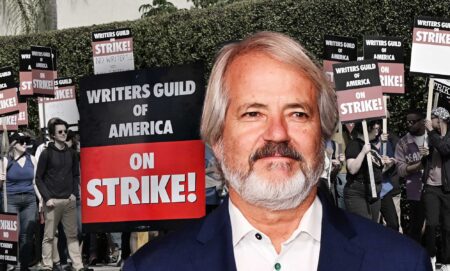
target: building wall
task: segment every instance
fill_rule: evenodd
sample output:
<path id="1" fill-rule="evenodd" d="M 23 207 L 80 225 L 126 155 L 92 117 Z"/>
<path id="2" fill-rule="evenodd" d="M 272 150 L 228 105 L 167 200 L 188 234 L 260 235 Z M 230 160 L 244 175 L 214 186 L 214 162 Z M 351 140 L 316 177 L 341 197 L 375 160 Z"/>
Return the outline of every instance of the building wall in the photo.
<path id="1" fill-rule="evenodd" d="M 89 26 L 95 24 L 103 24 L 117 21 L 136 20 L 140 18 L 141 14 L 138 8 L 143 4 L 148 4 L 153 2 L 153 0 L 47 0 L 49 7 L 48 13 L 51 18 L 51 29 L 61 29 L 78 27 L 83 26 Z M 5 1 L 0 1 L 0 36 L 13 35 L 17 35 L 22 33 L 21 24 L 18 20 L 18 16 L 13 15 L 17 10 L 17 3 L 13 0 L 7 0 Z M 185 0 L 168 0 L 179 8 L 189 8 L 193 5 Z"/>
<path id="2" fill-rule="evenodd" d="M 117 21 L 134 20 L 138 19 L 142 16 L 138 8 L 143 4 L 152 3 L 152 0 L 57 0 L 57 29 L 62 29 L 83 26 L 89 26 L 95 24 L 103 24 Z M 168 0 L 179 8 L 188 8 L 192 6 L 192 3 L 189 3 L 185 0 Z"/>

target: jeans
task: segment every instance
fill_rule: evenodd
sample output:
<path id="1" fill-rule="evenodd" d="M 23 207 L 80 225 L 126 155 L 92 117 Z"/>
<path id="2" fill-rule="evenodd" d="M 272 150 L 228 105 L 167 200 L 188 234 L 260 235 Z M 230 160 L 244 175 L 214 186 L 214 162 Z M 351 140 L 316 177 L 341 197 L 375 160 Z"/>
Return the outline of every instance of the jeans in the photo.
<path id="1" fill-rule="evenodd" d="M 399 221 L 396 208 L 393 199 L 392 191 L 391 191 L 385 195 L 381 201 L 381 213 L 386 223 L 386 226 L 396 231 L 399 231 Z"/>
<path id="2" fill-rule="evenodd" d="M 7 206 L 8 212 L 15 213 L 19 215 L 20 230 L 19 237 L 19 260 L 21 265 L 21 269 L 25 269 L 28 268 L 28 264 L 31 262 L 33 253 L 33 236 L 35 231 L 36 223 L 37 208 L 36 201 L 36 197 L 34 193 L 22 193 L 24 194 L 19 194 L 7 195 L 8 199 Z"/>
<path id="3" fill-rule="evenodd" d="M 342 209 L 345 209 L 344 192 L 345 185 L 347 181 L 346 178 L 346 173 L 338 173 L 336 179 L 336 188 L 337 196 L 336 194 L 337 199 L 338 207 Z"/>
<path id="4" fill-rule="evenodd" d="M 424 223 L 425 217 L 424 209 L 424 205 L 422 201 L 408 200 L 409 206 L 409 227 L 405 230 L 405 234 L 415 240 L 420 244 L 421 244 L 422 236 L 422 231 Z"/>
<path id="5" fill-rule="evenodd" d="M 346 208 L 345 209 L 350 212 L 357 214 L 378 223 L 381 205 L 381 201 L 379 199 L 372 203 L 369 202 L 367 198 L 368 191 L 366 191 L 366 185 L 362 183 L 358 182 L 347 182 L 344 191 L 344 199 Z M 381 183 L 376 185 L 377 194 L 379 195 L 381 188 Z"/>
<path id="6" fill-rule="evenodd" d="M 425 237 L 427 252 L 432 256 L 436 256 L 436 235 L 438 226 L 441 225 L 441 250 L 442 254 L 440 258 L 442 263 L 450 264 L 450 193 L 446 193 L 443 191 L 441 186 L 436 186 L 426 185 L 423 194 L 423 200 L 425 209 L 426 225 Z M 442 218 L 442 225 L 440 222 L 440 218 Z"/>

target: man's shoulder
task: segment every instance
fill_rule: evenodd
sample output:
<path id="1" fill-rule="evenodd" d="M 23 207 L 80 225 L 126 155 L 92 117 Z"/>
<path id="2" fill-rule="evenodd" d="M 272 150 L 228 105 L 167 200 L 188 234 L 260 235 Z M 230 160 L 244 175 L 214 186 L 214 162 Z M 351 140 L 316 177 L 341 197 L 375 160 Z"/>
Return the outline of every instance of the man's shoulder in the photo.
<path id="1" fill-rule="evenodd" d="M 141 248 L 125 262 L 124 270 L 153 270 L 157 271 L 188 270 L 205 270 L 216 264 L 222 264 L 229 259 L 225 258 L 229 249 L 228 243 L 231 244 L 231 229 L 229 224 L 228 205 L 226 201 L 215 210 L 204 218 L 186 224 L 182 229 L 171 233 L 156 240 L 152 240 Z"/>
<path id="2" fill-rule="evenodd" d="M 181 229 L 170 233 L 164 236 L 152 240 L 143 246 L 126 261 L 123 270 L 149 270 L 150 266 L 154 270 L 177 270 L 191 261 L 192 254 L 201 245 L 197 239 L 197 236 L 203 223 L 204 219 L 187 224 Z"/>

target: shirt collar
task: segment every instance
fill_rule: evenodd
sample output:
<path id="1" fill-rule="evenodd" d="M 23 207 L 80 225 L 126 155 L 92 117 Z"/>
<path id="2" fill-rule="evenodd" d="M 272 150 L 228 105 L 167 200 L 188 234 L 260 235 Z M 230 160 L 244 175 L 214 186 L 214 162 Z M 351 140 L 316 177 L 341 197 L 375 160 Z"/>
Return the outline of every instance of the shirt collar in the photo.
<path id="1" fill-rule="evenodd" d="M 298 227 L 291 236 L 285 243 L 289 243 L 295 239 L 303 232 L 311 236 L 315 241 L 320 242 L 321 238 L 322 218 L 322 205 L 320 200 L 317 195 L 315 199 L 303 216 L 300 222 Z M 260 232 L 252 226 L 244 216 L 240 210 L 236 207 L 229 198 L 229 211 L 230 219 L 232 230 L 232 234 L 233 248 L 248 234 L 252 232 Z"/>

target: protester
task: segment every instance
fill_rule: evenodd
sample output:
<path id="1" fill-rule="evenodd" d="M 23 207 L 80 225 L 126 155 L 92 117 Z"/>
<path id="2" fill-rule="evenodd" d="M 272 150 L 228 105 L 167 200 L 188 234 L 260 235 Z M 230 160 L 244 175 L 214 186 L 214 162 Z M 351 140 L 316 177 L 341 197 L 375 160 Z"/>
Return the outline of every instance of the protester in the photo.
<path id="1" fill-rule="evenodd" d="M 394 161 L 388 157 L 379 155 L 378 150 L 375 145 L 370 143 L 366 144 L 364 140 L 362 123 L 357 123 L 352 132 L 353 136 L 353 140 L 348 143 L 345 154 L 347 165 L 347 182 L 344 191 L 344 198 L 346 210 L 372 220 L 378 222 L 381 206 L 380 195 L 381 189 L 382 173 L 394 165 Z M 368 126 L 369 141 L 373 141 L 377 137 L 380 131 L 380 125 L 378 121 L 369 121 Z M 371 152 L 374 183 L 376 186 L 376 197 L 372 196 L 367 155 L 370 151 Z"/>
<path id="2" fill-rule="evenodd" d="M 342 154 L 338 155 L 336 152 L 336 143 L 332 140 L 328 140 L 325 145 L 324 160 L 324 168 L 319 180 L 318 187 L 324 188 L 324 191 L 327 191 L 329 198 L 337 207 L 339 202 L 337 202 L 338 198 L 336 188 L 337 175 L 341 168 L 344 160 L 344 155 Z"/>
<path id="3" fill-rule="evenodd" d="M 421 243 L 422 231 L 425 217 L 424 214 L 423 204 L 421 201 L 423 167 L 421 161 L 423 157 L 428 155 L 428 148 L 426 145 L 426 138 L 423 113 L 417 110 L 410 110 L 406 116 L 406 120 L 408 127 L 408 133 L 398 141 L 395 151 L 395 158 L 397 162 L 397 171 L 400 177 L 404 177 L 406 184 L 406 195 L 409 208 L 409 224 L 407 228 L 403 229 L 405 234 L 411 237 L 419 243 Z"/>
<path id="4" fill-rule="evenodd" d="M 53 240 L 52 258 L 54 270 L 59 270 L 67 268 L 67 252 L 66 254 L 67 242 L 63 230 L 63 226 L 59 223 Z M 45 135 L 45 130 L 48 134 L 48 127 L 52 126 L 55 121 L 63 121 L 57 117 L 53 117 L 48 120 L 46 129 L 43 129 L 44 135 L 43 133 L 42 139 L 35 143 L 41 142 L 35 148 L 35 156 L 37 161 L 39 161 L 40 156 L 43 150 L 47 148 L 49 143 L 54 141 L 49 134 Z M 42 245 L 45 225 L 44 212 L 43 208 L 39 210 L 40 214 L 40 221 L 39 238 L 38 242 L 40 247 L 40 252 L 39 256 L 42 261 Z M 42 197 L 39 197 L 39 202 L 43 201 Z M 41 262 L 39 267 L 43 267 L 43 263 Z M 59 238 L 60 235 L 63 238 Z"/>
<path id="5" fill-rule="evenodd" d="M 336 177 L 335 186 L 337 202 L 338 207 L 345 210 L 344 191 L 347 180 L 346 178 L 347 174 L 347 167 L 345 161 L 345 156 L 344 152 L 348 143 L 351 139 L 351 135 L 345 124 L 342 127 L 342 133 L 337 133 L 333 136 L 333 140 L 338 144 L 335 145 L 339 146 L 338 151 L 335 155 L 339 160 L 341 165 L 340 169 L 337 173 Z"/>
<path id="6" fill-rule="evenodd" d="M 425 251 L 413 242 L 377 224 L 339 209 L 325 199 L 316 186 L 323 169 L 324 142 L 334 133 L 338 115 L 335 94 L 320 68 L 316 66 L 302 47 L 292 39 L 281 34 L 269 32 L 261 32 L 242 41 L 225 46 L 219 54 L 212 71 L 205 100 L 201 128 L 202 137 L 213 149 L 229 188 L 229 198 L 202 221 L 178 233 L 167 235 L 165 239 L 150 242 L 128 259 L 124 266 L 124 270 L 294 270 L 431 270 L 430 260 Z"/>
<path id="7" fill-rule="evenodd" d="M 34 157 L 26 152 L 26 147 L 29 142 L 30 138 L 21 133 L 14 132 L 10 137 L 10 149 L 7 162 L 6 173 L 7 208 L 7 212 L 13 213 L 17 213 L 19 217 L 19 254 L 20 270 L 29 270 L 28 267 L 32 259 L 33 251 L 33 240 L 36 224 L 37 212 L 36 195 L 37 189 L 34 181 L 35 173 L 35 168 L 37 163 Z"/>
<path id="8" fill-rule="evenodd" d="M 446 265 L 448 271 L 450 268 L 450 184 L 449 180 L 450 174 L 450 134 L 448 128 L 448 122 L 450 119 L 450 115 L 448 111 L 442 107 L 438 107 L 432 111 L 432 121 L 426 120 L 425 125 L 428 132 L 429 148 L 430 153 L 427 158 L 425 170 L 423 177 L 425 184 L 423 195 L 423 199 L 425 210 L 426 224 L 425 239 L 427 251 L 432 258 L 433 268 L 436 261 L 436 256 L 437 249 L 436 238 L 438 230 L 438 226 L 441 225 L 441 229 L 439 243 L 441 249 L 440 262 Z M 442 216 L 442 223 L 439 222 Z"/>
<path id="9" fill-rule="evenodd" d="M 9 148 L 9 139 L 7 131 L 6 124 L 2 125 L 3 130 L 2 137 L 1 135 L 0 162 L 0 209 L 1 211 L 5 211 L 4 200 L 6 196 L 3 192 L 4 187 L 6 178 L 7 156 L 7 155 Z"/>
<path id="10" fill-rule="evenodd" d="M 36 174 L 36 182 L 45 203 L 44 209 L 45 221 L 45 226 L 42 250 L 43 268 L 49 270 L 53 268 L 52 256 L 53 246 L 53 241 L 58 223 L 62 222 L 66 236 L 68 245 L 68 251 L 72 262 L 72 266 L 76 271 L 84 269 L 82 262 L 77 233 L 76 195 L 78 195 L 79 175 L 79 167 L 78 160 L 75 153 L 65 145 L 68 126 L 66 122 L 59 119 L 53 122 L 48 128 L 49 134 L 53 141 L 44 149 L 40 155 Z"/>
<path id="11" fill-rule="evenodd" d="M 382 175 L 381 192 L 380 191 L 381 204 L 380 213 L 386 224 L 386 226 L 396 231 L 399 231 L 399 217 L 395 203 L 393 198 L 399 194 L 399 188 L 398 175 L 394 164 L 389 170 L 384 171 Z M 395 161 L 394 154 L 395 146 L 398 141 L 397 137 L 391 134 L 387 134 L 383 133 L 376 139 L 375 145 L 380 155 L 385 151 L 385 155 Z"/>

